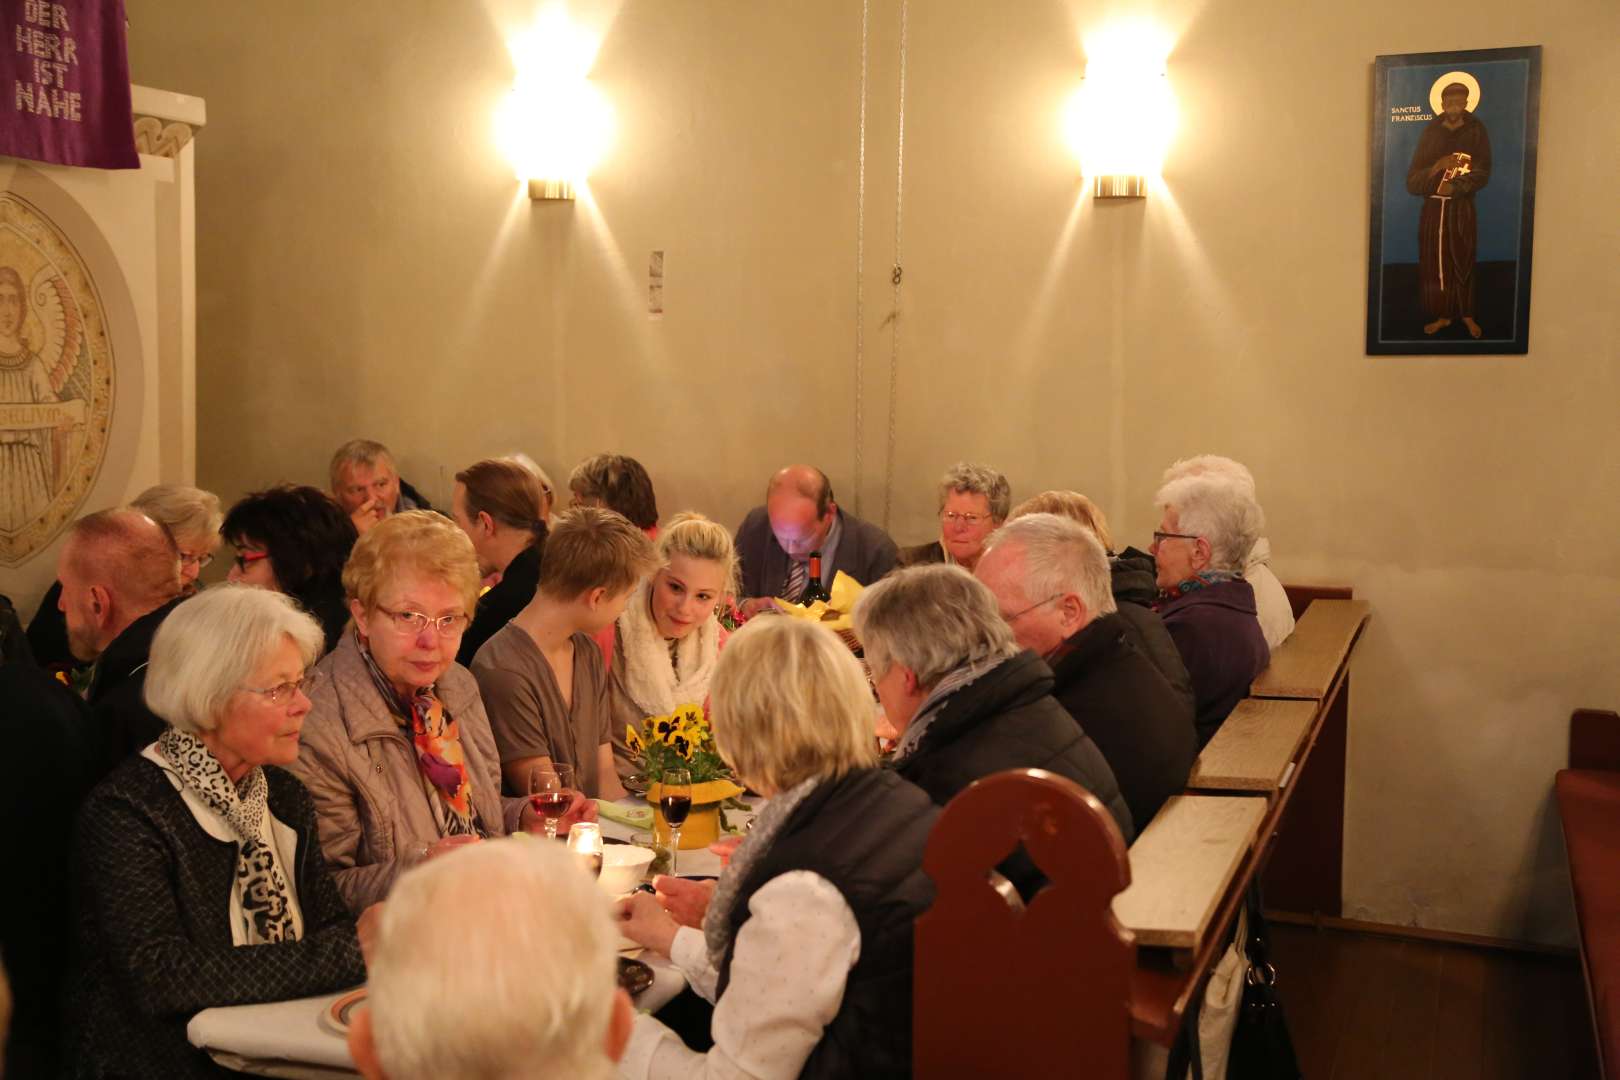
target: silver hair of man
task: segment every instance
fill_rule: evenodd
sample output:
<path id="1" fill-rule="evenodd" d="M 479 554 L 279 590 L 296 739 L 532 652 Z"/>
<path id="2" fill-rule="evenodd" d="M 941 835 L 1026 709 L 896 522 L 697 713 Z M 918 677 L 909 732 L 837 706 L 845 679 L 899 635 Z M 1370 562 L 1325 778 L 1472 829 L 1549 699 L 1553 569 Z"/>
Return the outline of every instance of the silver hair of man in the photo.
<path id="1" fill-rule="evenodd" d="M 1250 498 L 1257 498 L 1255 481 L 1250 470 L 1241 463 L 1231 458 L 1212 454 L 1202 454 L 1178 460 L 1165 470 L 1161 479 L 1161 486 L 1184 477 L 1210 474 L 1226 476 L 1246 487 Z"/>
<path id="2" fill-rule="evenodd" d="M 333 491 L 337 491 L 341 484 L 345 470 L 351 466 L 361 464 L 374 466 L 380 461 L 385 461 L 397 471 L 392 454 L 385 445 L 374 440 L 358 438 L 346 442 L 336 450 L 329 464 L 329 479 Z"/>
<path id="3" fill-rule="evenodd" d="M 163 620 L 153 639 L 143 693 L 148 708 L 177 730 L 194 734 L 215 729 L 232 695 L 242 688 L 276 647 L 289 638 L 296 644 L 306 668 L 320 658 L 325 636 L 319 624 L 284 593 L 242 585 L 218 585 L 180 604 Z"/>
<path id="4" fill-rule="evenodd" d="M 1071 593 L 1079 597 L 1092 618 L 1117 611 L 1108 556 L 1094 534 L 1074 520 L 1051 513 L 1034 513 L 1015 519 L 992 534 L 987 545 L 987 551 L 1008 543 L 1019 544 L 1024 554 L 1023 590 L 1030 602 Z"/>
<path id="5" fill-rule="evenodd" d="M 943 511 L 945 501 L 951 492 L 984 495 L 988 501 L 992 520 L 999 523 L 1006 520 L 1011 508 L 1010 486 L 1004 475 L 994 469 L 984 465 L 966 462 L 959 462 L 948 468 L 940 482 L 938 495 L 939 509 Z"/>
<path id="6" fill-rule="evenodd" d="M 517 1076 L 606 1077 L 613 1073 L 605 1046 L 615 998 L 617 933 L 605 897 L 562 845 L 517 839 L 473 845 L 449 857 L 428 861 L 402 876 L 384 904 L 368 978 L 368 999 L 378 1060 L 391 1080 L 455 1077 L 459 1080 L 506 1080 Z M 521 898 L 521 917 L 514 917 L 514 898 Z"/>
<path id="7" fill-rule="evenodd" d="M 989 589 L 958 565 L 933 564 L 897 570 L 862 592 L 853 614 L 855 632 L 865 649 L 871 672 L 880 678 L 895 662 L 915 672 L 920 686 L 931 689 L 946 674 L 963 665 L 983 660 L 1012 657 L 1019 648 Z"/>
<path id="8" fill-rule="evenodd" d="M 1164 485 L 1155 496 L 1155 505 L 1175 510 L 1179 532 L 1205 537 L 1211 546 L 1211 568 L 1218 570 L 1242 571 L 1251 550 L 1264 528 L 1264 516 L 1249 487 L 1229 475 L 1207 473 L 1182 477 Z"/>

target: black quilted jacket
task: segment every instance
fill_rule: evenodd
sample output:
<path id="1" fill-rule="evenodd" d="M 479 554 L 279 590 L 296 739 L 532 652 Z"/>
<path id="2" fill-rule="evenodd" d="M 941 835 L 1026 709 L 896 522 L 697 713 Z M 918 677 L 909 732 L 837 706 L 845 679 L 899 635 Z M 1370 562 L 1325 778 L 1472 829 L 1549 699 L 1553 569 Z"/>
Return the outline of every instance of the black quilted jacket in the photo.
<path id="1" fill-rule="evenodd" d="M 126 759 L 89 796 L 79 815 L 75 863 L 80 964 L 70 1026 L 70 1074 L 80 1077 L 210 1077 L 223 1072 L 186 1040 L 188 1019 L 203 1008 L 290 999 L 335 991 L 362 983 L 366 975 L 353 923 L 328 873 L 317 838 L 314 807 L 304 787 L 288 772 L 267 765 L 268 799 L 273 816 L 299 836 L 292 868 L 305 929 L 301 940 L 284 944 L 233 947 L 228 916 L 237 845 L 215 839 L 202 829 L 163 771 L 147 759 Z"/>

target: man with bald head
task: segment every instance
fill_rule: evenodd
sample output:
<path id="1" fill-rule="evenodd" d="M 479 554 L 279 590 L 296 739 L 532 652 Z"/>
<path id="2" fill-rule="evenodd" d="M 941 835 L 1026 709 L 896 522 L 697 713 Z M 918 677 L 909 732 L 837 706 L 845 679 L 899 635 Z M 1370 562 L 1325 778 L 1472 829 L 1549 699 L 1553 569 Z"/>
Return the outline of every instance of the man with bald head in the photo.
<path id="1" fill-rule="evenodd" d="M 96 663 L 87 698 L 95 714 L 96 726 L 102 745 L 103 773 L 129 754 L 137 752 L 161 733 L 164 724 L 147 709 L 143 700 L 144 676 L 152 639 L 160 623 L 181 599 L 180 554 L 168 531 L 137 509 L 119 508 L 90 514 L 73 525 L 59 555 L 58 576 L 62 589 L 58 605 L 65 617 L 70 649 L 77 660 Z"/>
<path id="2" fill-rule="evenodd" d="M 819 468 L 807 465 L 792 465 L 777 472 L 768 484 L 765 505 L 752 509 L 736 532 L 736 545 L 740 568 L 743 615 L 750 616 L 771 606 L 776 596 L 792 602 L 800 597 L 808 583 L 808 561 L 812 553 L 820 552 L 824 587 L 829 587 L 839 570 L 863 585 L 873 584 L 896 566 L 898 546 L 883 530 L 838 508 L 829 479 Z"/>

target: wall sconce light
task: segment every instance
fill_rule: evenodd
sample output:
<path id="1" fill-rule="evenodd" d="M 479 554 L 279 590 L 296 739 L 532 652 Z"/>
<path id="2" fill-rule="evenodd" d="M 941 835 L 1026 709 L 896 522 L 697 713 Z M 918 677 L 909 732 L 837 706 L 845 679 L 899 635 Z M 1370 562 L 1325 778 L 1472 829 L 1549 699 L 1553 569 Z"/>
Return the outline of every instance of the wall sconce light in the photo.
<path id="1" fill-rule="evenodd" d="M 1086 37 L 1087 66 L 1083 85 L 1070 100 L 1065 117 L 1066 136 L 1082 167 L 1083 175 L 1092 179 L 1095 198 L 1145 197 L 1150 178 L 1158 176 L 1175 123 L 1175 104 L 1167 83 L 1165 64 L 1170 45 L 1169 36 L 1145 24 L 1125 24 Z"/>
<path id="2" fill-rule="evenodd" d="M 611 141 L 613 110 L 587 78 L 600 41 L 588 31 L 571 22 L 560 3 L 540 10 L 533 25 L 507 42 L 516 70 L 512 89 L 498 107 L 495 119 L 497 141 L 520 181 L 526 181 L 531 200 L 573 200 L 577 183 L 582 184 Z"/>

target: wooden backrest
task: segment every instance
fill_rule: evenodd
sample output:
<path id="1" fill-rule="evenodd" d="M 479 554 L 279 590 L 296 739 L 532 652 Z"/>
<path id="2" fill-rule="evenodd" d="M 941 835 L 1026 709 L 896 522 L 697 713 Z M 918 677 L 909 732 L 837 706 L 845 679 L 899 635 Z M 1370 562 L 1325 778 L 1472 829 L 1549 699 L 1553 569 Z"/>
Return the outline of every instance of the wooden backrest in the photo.
<path id="1" fill-rule="evenodd" d="M 1285 583 L 1283 587 L 1290 604 L 1295 619 L 1300 618 L 1313 600 L 1320 599 L 1349 599 L 1353 597 L 1353 586 L 1290 584 Z"/>
<path id="2" fill-rule="evenodd" d="M 1572 769 L 1620 770 L 1620 714 L 1609 710 L 1579 709 L 1572 712 L 1571 719 L 1568 761 Z"/>
<path id="3" fill-rule="evenodd" d="M 1132 883 L 1114 902 L 1114 911 L 1121 924 L 1132 931 L 1139 944 L 1191 950 L 1198 950 L 1256 840 L 1267 806 L 1266 800 L 1249 796 L 1178 795 L 1170 798 L 1129 849 Z"/>
<path id="4" fill-rule="evenodd" d="M 1039 769 L 1005 771 L 973 783 L 949 802 L 932 831 L 923 866 L 936 886 L 936 901 L 915 923 L 913 1075 L 920 1077 L 1076 1075 L 1118 1080 L 1128 1077 L 1130 1053 L 1129 987 L 1135 960 L 1135 943 L 1111 913 L 1112 898 L 1130 883 L 1126 846 L 1111 816 L 1096 798 L 1073 782 Z M 987 874 L 1020 844 L 1049 881 L 1020 914 L 1007 904 L 990 883 Z"/>

